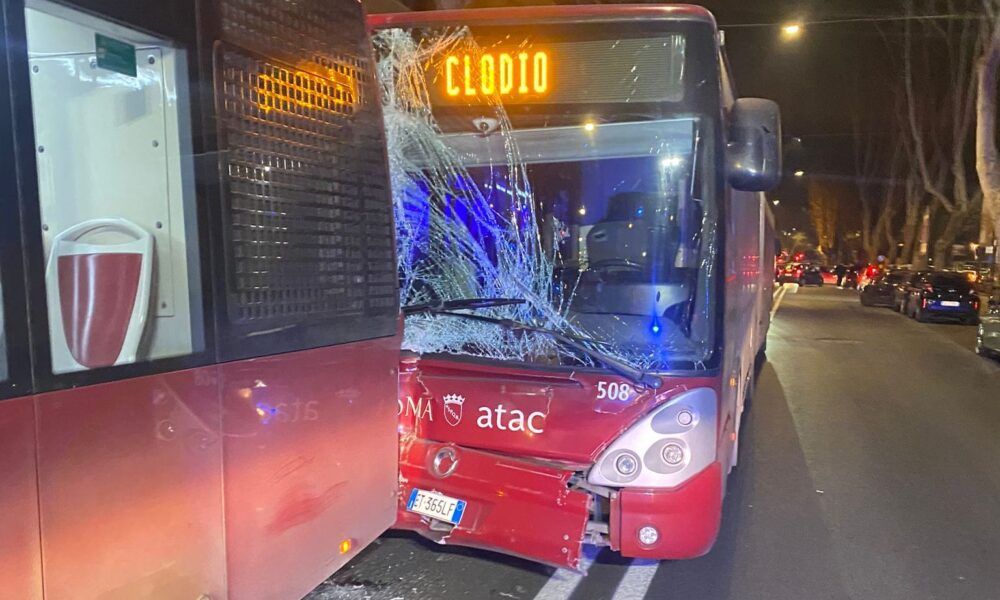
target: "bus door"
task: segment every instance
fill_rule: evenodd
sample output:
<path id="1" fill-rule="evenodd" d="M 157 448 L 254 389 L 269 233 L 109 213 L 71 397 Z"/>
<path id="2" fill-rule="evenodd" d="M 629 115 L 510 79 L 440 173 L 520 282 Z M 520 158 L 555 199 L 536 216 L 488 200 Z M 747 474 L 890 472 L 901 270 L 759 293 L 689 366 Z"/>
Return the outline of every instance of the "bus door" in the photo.
<path id="1" fill-rule="evenodd" d="M 265 0 L 172 0 L 157 2 L 3 0 L 3 72 L 11 92 L 0 100 L 0 155 L 15 174 L 0 186 L 0 433 L 0 597 L 61 598 L 299 598 L 393 523 L 397 488 L 396 389 L 399 337 L 394 238 L 382 126 L 362 8 L 357 2 L 311 0 L 278 6 Z"/>

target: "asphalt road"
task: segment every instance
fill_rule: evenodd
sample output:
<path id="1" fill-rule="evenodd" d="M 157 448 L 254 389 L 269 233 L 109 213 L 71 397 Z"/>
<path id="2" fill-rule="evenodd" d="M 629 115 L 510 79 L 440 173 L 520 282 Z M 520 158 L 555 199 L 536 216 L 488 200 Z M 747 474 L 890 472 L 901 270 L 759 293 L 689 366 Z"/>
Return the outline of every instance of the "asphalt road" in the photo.
<path id="1" fill-rule="evenodd" d="M 597 553 L 586 577 L 487 552 L 438 546 L 412 535 L 390 532 L 314 591 L 308 600 L 389 600 L 486 599 L 542 600 L 657 599 L 1000 599 L 1000 366 L 972 353 L 975 327 L 917 323 L 887 309 L 861 307 L 855 293 L 826 286 L 785 293 L 769 336 L 768 360 L 759 377 L 740 464 L 731 476 L 720 539 L 711 553 L 698 560 L 656 563 L 624 560 L 605 550 Z"/>

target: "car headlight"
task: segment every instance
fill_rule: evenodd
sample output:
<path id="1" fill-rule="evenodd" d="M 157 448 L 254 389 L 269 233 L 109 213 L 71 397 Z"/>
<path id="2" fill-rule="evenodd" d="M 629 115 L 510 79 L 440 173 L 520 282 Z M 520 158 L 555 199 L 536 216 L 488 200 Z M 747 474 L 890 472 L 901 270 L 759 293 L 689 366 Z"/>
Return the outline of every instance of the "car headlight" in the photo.
<path id="1" fill-rule="evenodd" d="M 607 486 L 628 486 L 654 488 L 667 488 L 679 485 L 708 466 L 716 459 L 718 416 L 718 400 L 715 391 L 709 388 L 698 388 L 681 393 L 639 420 L 602 452 L 588 476 L 589 483 Z"/>

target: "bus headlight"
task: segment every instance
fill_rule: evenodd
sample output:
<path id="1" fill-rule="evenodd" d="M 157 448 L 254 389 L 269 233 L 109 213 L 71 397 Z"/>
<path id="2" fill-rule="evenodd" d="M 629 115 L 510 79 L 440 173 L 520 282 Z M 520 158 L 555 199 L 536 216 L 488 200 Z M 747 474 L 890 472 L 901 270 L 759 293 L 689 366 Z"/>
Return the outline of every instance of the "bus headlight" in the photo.
<path id="1" fill-rule="evenodd" d="M 639 466 L 638 458 L 630 453 L 622 453 L 615 459 L 615 470 L 624 477 L 631 477 L 637 473 Z"/>
<path id="2" fill-rule="evenodd" d="M 685 453 L 682 447 L 676 443 L 670 442 L 665 445 L 661 451 L 661 456 L 666 464 L 672 466 L 678 466 L 684 461 Z"/>
<path id="3" fill-rule="evenodd" d="M 588 476 L 588 482 L 599 485 L 659 488 L 675 487 L 702 470 L 716 459 L 718 415 L 717 394 L 711 388 L 698 388 L 680 394 L 641 419 L 602 452 Z"/>

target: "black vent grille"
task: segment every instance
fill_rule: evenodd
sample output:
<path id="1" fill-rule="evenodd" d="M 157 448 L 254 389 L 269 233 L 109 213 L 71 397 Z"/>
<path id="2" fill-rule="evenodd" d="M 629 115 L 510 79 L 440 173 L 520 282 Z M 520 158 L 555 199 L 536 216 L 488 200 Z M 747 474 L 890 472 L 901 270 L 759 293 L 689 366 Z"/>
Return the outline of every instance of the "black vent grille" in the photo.
<path id="1" fill-rule="evenodd" d="M 393 227 L 379 107 L 375 103 L 373 68 L 360 10 L 357 2 L 226 0 L 221 3 L 224 42 L 216 50 L 216 99 L 220 121 L 220 143 L 227 236 L 227 273 L 231 321 L 263 328 L 323 320 L 396 315 L 397 301 Z M 386 331 L 368 331 L 362 338 L 393 334 L 395 325 L 389 324 Z"/>

